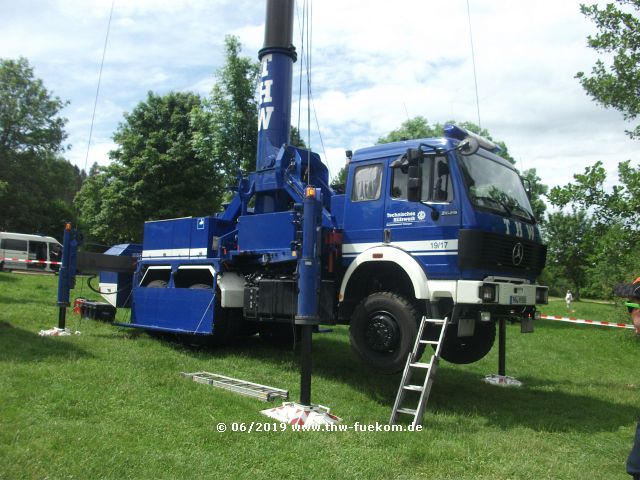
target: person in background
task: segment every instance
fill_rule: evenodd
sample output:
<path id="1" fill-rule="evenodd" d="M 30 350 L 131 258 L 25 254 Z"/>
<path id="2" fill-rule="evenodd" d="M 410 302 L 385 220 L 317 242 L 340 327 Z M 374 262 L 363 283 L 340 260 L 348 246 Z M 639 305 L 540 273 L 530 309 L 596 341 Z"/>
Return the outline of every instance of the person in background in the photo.
<path id="1" fill-rule="evenodd" d="M 571 306 L 573 298 L 572 294 L 570 290 L 567 290 L 567 292 L 565 296 L 565 300 L 567 308 L 567 309 L 571 309 Z"/>
<path id="2" fill-rule="evenodd" d="M 625 303 L 630 315 L 637 335 L 640 335 L 640 276 L 633 283 L 617 285 L 614 290 L 615 295 L 628 299 Z M 634 480 L 640 480 L 640 422 L 637 423 L 636 429 L 634 443 L 628 458 L 626 468 L 628 474 L 632 476 Z"/>

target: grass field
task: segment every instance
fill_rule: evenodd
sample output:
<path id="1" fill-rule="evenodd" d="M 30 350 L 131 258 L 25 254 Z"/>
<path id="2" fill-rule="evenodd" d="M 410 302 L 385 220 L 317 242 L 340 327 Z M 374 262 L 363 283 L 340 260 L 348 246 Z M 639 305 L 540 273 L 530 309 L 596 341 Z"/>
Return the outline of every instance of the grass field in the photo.
<path id="1" fill-rule="evenodd" d="M 198 478 L 291 478 L 568 479 L 628 479 L 624 469 L 640 407 L 638 371 L 640 343 L 630 330 L 539 321 L 534 334 L 520 334 L 518 325 L 507 326 L 507 373 L 524 382 L 522 389 L 487 386 L 481 378 L 497 371 L 497 347 L 482 361 L 469 365 L 441 364 L 421 432 L 232 432 L 232 423 L 270 422 L 258 412 L 268 404 L 186 380 L 179 372 L 204 370 L 288 389 L 293 400 L 299 398 L 299 354 L 266 346 L 256 338 L 244 339 L 231 348 L 199 349 L 134 332 L 70 315 L 67 325 L 82 332 L 77 337 L 38 337 L 37 331 L 57 326 L 56 277 L 0 273 L 0 479 Z M 400 376 L 382 377 L 369 374 L 351 355 L 346 327 L 336 327 L 333 332 L 314 335 L 314 368 L 312 401 L 328 406 L 349 425 L 387 423 Z M 570 316 L 600 320 L 626 321 L 624 309 L 613 305 L 578 302 Z M 553 300 L 543 313 L 568 315 L 563 301 Z M 75 295 L 89 296 L 87 288 L 78 286 Z M 218 433 L 218 423 L 226 424 L 228 431 Z"/>

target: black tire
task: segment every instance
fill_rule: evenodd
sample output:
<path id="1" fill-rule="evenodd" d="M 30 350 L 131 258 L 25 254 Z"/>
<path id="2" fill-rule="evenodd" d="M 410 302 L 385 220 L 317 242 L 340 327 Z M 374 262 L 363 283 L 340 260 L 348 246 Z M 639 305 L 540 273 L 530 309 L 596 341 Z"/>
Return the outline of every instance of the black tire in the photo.
<path id="1" fill-rule="evenodd" d="M 366 366 L 374 372 L 384 374 L 392 374 L 403 370 L 409 354 L 413 348 L 417 334 L 419 317 L 417 310 L 411 302 L 402 296 L 388 292 L 378 292 L 368 296 L 357 306 L 352 315 L 350 327 L 350 340 L 352 348 Z"/>
<path id="2" fill-rule="evenodd" d="M 222 308 L 220 304 L 218 292 L 214 308 L 214 320 L 213 333 L 209 335 L 185 335 L 185 340 L 190 344 L 194 346 L 224 346 L 232 344 L 238 335 L 240 329 L 241 323 L 235 314 L 235 309 Z M 197 283 L 189 286 L 189 289 L 213 289 L 209 284 Z"/>
<path id="3" fill-rule="evenodd" d="M 452 325 L 448 327 L 442 346 L 441 353 L 441 357 L 448 362 L 458 364 L 467 364 L 475 362 L 481 359 L 489 353 L 494 343 L 496 335 L 496 326 L 495 322 L 489 322 L 485 323 L 476 323 L 474 336 L 470 337 L 458 337 L 457 332 L 456 325 Z"/>

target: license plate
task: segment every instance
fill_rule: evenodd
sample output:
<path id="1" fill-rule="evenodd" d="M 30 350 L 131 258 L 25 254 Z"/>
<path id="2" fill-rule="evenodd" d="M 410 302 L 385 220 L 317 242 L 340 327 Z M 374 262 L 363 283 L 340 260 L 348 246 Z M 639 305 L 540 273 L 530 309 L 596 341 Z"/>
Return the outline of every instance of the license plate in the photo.
<path id="1" fill-rule="evenodd" d="M 527 297 L 525 296 L 511 296 L 510 298 L 511 304 L 515 305 L 519 305 L 526 304 L 527 302 Z"/>

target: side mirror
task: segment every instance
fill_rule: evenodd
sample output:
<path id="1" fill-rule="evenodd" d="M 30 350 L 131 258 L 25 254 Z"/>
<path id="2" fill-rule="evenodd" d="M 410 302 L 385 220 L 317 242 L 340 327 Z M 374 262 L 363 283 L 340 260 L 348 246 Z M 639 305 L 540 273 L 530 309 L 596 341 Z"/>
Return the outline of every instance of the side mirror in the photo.
<path id="1" fill-rule="evenodd" d="M 413 202 L 418 202 L 421 200 L 422 186 L 422 165 L 421 161 L 424 157 L 423 150 L 419 149 L 408 149 L 406 156 L 408 164 L 408 171 L 407 200 Z"/>
<path id="2" fill-rule="evenodd" d="M 391 161 L 390 168 L 395 169 L 399 169 L 404 172 L 402 173 L 407 173 L 408 163 L 408 162 L 405 155 L 404 154 L 398 158 L 392 162 Z"/>
<path id="3" fill-rule="evenodd" d="M 413 165 L 409 166 L 408 173 L 407 197 L 408 201 L 415 202 L 421 201 L 422 183 L 422 169 L 420 165 Z"/>
<path id="4" fill-rule="evenodd" d="M 520 177 L 523 184 L 525 191 L 529 201 L 531 201 L 532 193 L 532 185 L 530 179 Z"/>

